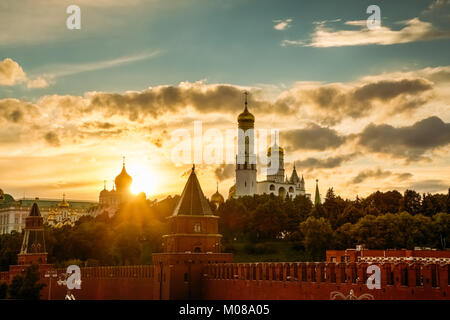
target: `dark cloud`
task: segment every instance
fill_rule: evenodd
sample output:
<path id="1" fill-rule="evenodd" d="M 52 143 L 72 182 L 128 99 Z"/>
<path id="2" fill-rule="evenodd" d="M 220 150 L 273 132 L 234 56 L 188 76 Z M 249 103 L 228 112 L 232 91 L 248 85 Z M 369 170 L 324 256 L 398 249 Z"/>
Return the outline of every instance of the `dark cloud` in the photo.
<path id="1" fill-rule="evenodd" d="M 3 119 L 9 122 L 19 124 L 26 120 L 30 120 L 34 117 L 39 115 L 38 109 L 33 105 L 27 102 L 22 101 L 15 99 L 2 99 L 0 102 L 0 120 Z"/>
<path id="2" fill-rule="evenodd" d="M 234 177 L 235 173 L 235 165 L 229 164 L 224 164 L 214 170 L 215 177 L 220 181 L 226 180 L 230 178 Z"/>
<path id="3" fill-rule="evenodd" d="M 341 84 L 333 84 L 319 85 L 311 87 L 299 85 L 293 90 L 291 90 L 275 103 L 283 102 L 291 105 L 295 105 L 297 109 L 306 108 L 311 108 L 312 115 L 316 115 L 317 121 L 324 123 L 333 125 L 340 122 L 343 118 L 350 117 L 355 119 L 370 115 L 375 109 L 380 113 L 388 115 L 403 112 L 410 112 L 421 106 L 430 99 L 428 93 L 433 87 L 433 83 L 428 80 L 421 78 L 416 79 L 378 80 L 354 86 L 345 86 Z"/>
<path id="4" fill-rule="evenodd" d="M 392 126 L 384 124 L 380 125 L 376 125 L 372 124 L 366 127 L 357 137 L 359 145 L 372 152 L 387 154 L 394 157 L 403 158 L 411 161 L 415 161 L 423 159 L 423 154 L 430 150 L 450 144 L 450 124 L 444 122 L 439 118 L 434 116 L 422 120 L 410 126 L 396 128 Z"/>
<path id="5" fill-rule="evenodd" d="M 311 123 L 305 128 L 286 131 L 280 133 L 284 140 L 288 142 L 288 143 L 294 150 L 299 149 L 322 150 L 339 147 L 341 145 L 345 142 L 345 137 L 338 134 L 335 130 L 324 127 L 318 126 L 317 124 Z"/>
<path id="6" fill-rule="evenodd" d="M 115 127 L 115 125 L 109 122 L 95 121 L 87 121 L 82 124 L 82 127 L 88 129 L 104 129 L 106 130 L 111 129 Z"/>
<path id="7" fill-rule="evenodd" d="M 359 172 L 351 181 L 351 183 L 356 184 L 358 184 L 370 178 L 375 179 L 381 179 L 393 176 L 397 178 L 399 180 L 406 180 L 412 177 L 412 173 L 395 173 L 395 174 L 390 171 L 378 168 L 374 170 L 369 169 Z"/>
<path id="8" fill-rule="evenodd" d="M 430 81 L 423 79 L 404 79 L 400 80 L 385 80 L 379 81 L 372 83 L 366 84 L 356 89 L 353 94 L 355 99 L 361 101 L 366 101 L 374 99 L 378 99 L 382 101 L 388 101 L 400 95 L 405 94 L 413 95 L 425 91 L 432 89 L 432 84 Z"/>
<path id="9" fill-rule="evenodd" d="M 297 168 L 302 169 L 308 170 L 322 168 L 328 169 L 329 168 L 334 168 L 339 166 L 346 162 L 353 160 L 358 154 L 356 152 L 351 154 L 344 155 L 340 155 L 333 157 L 329 157 L 324 159 L 312 158 L 308 158 L 304 160 L 295 161 Z"/>
<path id="10" fill-rule="evenodd" d="M 47 132 L 44 137 L 45 141 L 50 145 L 55 147 L 59 147 L 60 145 L 60 140 L 57 134 L 53 132 Z"/>
<path id="11" fill-rule="evenodd" d="M 432 193 L 437 192 L 445 192 L 450 188 L 450 184 L 447 182 L 442 180 L 432 179 L 428 179 L 430 180 L 426 180 L 418 181 L 412 184 L 410 188 L 419 192 L 428 192 Z"/>
<path id="12" fill-rule="evenodd" d="M 152 88 L 139 92 L 128 92 L 123 94 L 111 93 L 97 93 L 92 96 L 89 107 L 86 111 L 90 111 L 99 109 L 104 111 L 107 115 L 122 114 L 127 114 L 130 120 L 135 121 L 149 115 L 156 118 L 168 112 L 177 112 L 188 107 L 192 107 L 198 111 L 207 112 L 216 112 L 235 113 L 243 108 L 243 90 L 237 87 L 230 85 L 210 85 L 195 83 L 193 84 L 181 84 L 177 87 L 173 86 L 160 86 Z M 257 109 L 260 103 L 257 101 L 250 100 L 250 104 L 254 104 L 254 108 Z"/>

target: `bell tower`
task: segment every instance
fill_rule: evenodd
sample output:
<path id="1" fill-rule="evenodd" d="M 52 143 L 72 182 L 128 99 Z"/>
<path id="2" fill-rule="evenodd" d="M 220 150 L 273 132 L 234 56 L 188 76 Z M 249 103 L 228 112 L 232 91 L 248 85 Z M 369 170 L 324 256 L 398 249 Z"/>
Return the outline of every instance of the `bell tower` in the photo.
<path id="1" fill-rule="evenodd" d="M 245 98 L 245 107 L 243 112 L 238 117 L 238 153 L 236 157 L 236 186 L 235 195 L 239 197 L 248 195 L 253 196 L 256 192 L 256 178 L 257 174 L 256 165 L 256 155 L 254 152 L 254 127 L 255 117 L 248 110 L 248 104 L 247 100 L 248 92 L 244 92 Z"/>

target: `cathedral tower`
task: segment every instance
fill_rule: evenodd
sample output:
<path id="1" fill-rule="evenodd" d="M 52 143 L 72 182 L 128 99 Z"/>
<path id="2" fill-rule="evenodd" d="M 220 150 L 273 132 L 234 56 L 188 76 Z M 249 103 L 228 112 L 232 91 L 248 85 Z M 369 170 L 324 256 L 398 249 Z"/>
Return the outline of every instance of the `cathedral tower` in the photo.
<path id="1" fill-rule="evenodd" d="M 238 117 L 238 154 L 236 158 L 236 181 L 235 196 L 243 196 L 248 195 L 253 196 L 256 192 L 256 178 L 257 174 L 256 165 L 256 156 L 254 152 L 254 127 L 255 117 L 248 111 L 247 92 L 245 92 L 245 107 L 243 112 Z"/>
<path id="2" fill-rule="evenodd" d="M 281 183 L 285 183 L 284 156 L 284 149 L 276 143 L 268 149 L 267 156 L 269 160 L 269 165 L 267 173 L 267 180 L 272 182 Z"/>

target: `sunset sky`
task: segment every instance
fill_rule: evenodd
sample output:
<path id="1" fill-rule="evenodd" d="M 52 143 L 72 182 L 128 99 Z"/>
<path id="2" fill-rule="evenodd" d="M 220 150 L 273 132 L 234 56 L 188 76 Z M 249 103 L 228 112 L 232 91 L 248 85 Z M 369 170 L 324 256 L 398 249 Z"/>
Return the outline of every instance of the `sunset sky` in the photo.
<path id="1" fill-rule="evenodd" d="M 290 176 L 294 160 L 298 171 L 305 176 L 307 192 L 313 193 L 317 178 L 323 195 L 330 186 L 342 197 L 368 196 L 372 191 L 411 188 L 421 192 L 447 192 L 450 184 L 450 1 L 360 1 L 176 0 L 19 0 L 1 0 L 0 5 L 0 188 L 16 197 L 60 198 L 64 192 L 69 199 L 97 200 L 105 179 L 109 189 L 122 166 L 122 156 L 126 157 L 127 170 L 135 180 L 134 191 L 144 191 L 152 200 L 182 192 L 191 164 L 173 163 L 172 151 L 177 142 L 171 138 L 176 129 L 186 129 L 193 134 L 195 121 L 202 121 L 203 130 L 215 128 L 225 137 L 226 130 L 237 129 L 237 115 L 243 110 L 244 90 L 249 92 L 249 109 L 256 116 L 256 129 L 280 129 L 280 146 L 286 149 L 286 172 Z M 210 197 L 219 181 L 219 191 L 226 197 L 234 179 L 234 165 L 196 163 L 197 172 L 205 194 Z M 66 7 L 75 3 L 81 8 L 81 30 L 68 30 Z M 369 30 L 366 26 L 367 6 L 377 4 L 381 10 L 381 29 Z M 205 148 L 216 143 L 204 141 Z"/>

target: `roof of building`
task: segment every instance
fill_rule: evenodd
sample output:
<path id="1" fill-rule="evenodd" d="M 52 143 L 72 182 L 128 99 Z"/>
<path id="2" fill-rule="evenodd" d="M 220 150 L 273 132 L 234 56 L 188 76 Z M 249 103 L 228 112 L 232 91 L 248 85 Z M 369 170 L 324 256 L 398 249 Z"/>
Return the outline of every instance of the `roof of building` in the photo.
<path id="1" fill-rule="evenodd" d="M 245 106 L 244 110 L 238 117 L 238 122 L 254 122 L 255 120 L 255 119 L 254 115 L 249 112 L 248 109 L 247 105 L 248 105 L 247 101 L 247 97 L 248 93 L 246 91 L 245 94 Z"/>
<path id="2" fill-rule="evenodd" d="M 115 178 L 115 185 L 120 188 L 122 186 L 127 187 L 125 186 L 131 185 L 131 184 L 133 180 L 131 176 L 127 173 L 125 166 L 125 161 L 124 159 L 123 166 L 121 173 Z"/>
<path id="3" fill-rule="evenodd" d="M 294 163 L 293 171 L 289 180 L 289 182 L 296 184 L 297 184 L 300 180 L 297 173 L 296 168 Z"/>
<path id="4" fill-rule="evenodd" d="M 31 210 L 29 214 L 30 217 L 37 217 L 41 216 L 38 205 L 35 201 L 35 203 L 33 203 Z"/>
<path id="5" fill-rule="evenodd" d="M 216 193 L 214 193 L 211 197 L 211 202 L 220 204 L 223 203 L 224 203 L 224 197 L 219 193 L 218 188 L 218 184 L 217 187 Z"/>
<path id="6" fill-rule="evenodd" d="M 185 186 L 181 196 L 172 216 L 185 215 L 213 215 L 211 208 L 205 196 L 204 195 L 199 182 L 195 173 L 195 164 L 192 169 L 191 173 Z"/>

